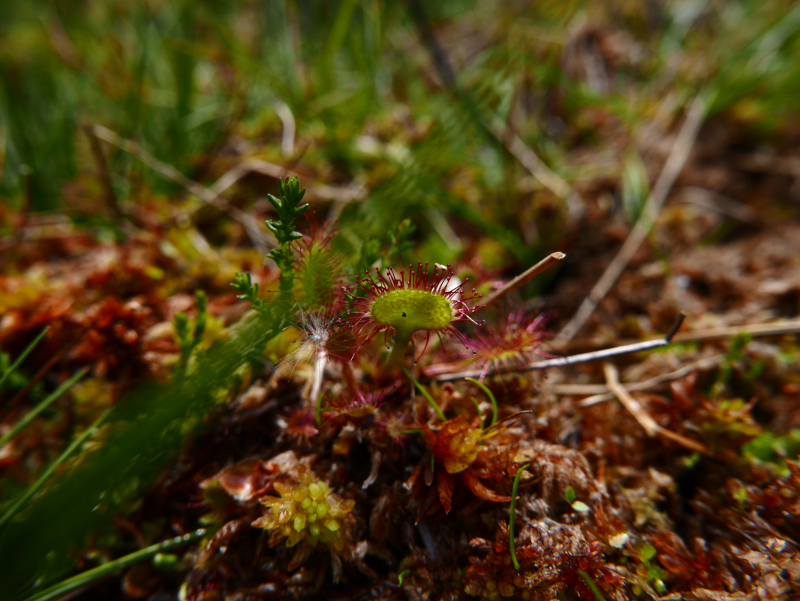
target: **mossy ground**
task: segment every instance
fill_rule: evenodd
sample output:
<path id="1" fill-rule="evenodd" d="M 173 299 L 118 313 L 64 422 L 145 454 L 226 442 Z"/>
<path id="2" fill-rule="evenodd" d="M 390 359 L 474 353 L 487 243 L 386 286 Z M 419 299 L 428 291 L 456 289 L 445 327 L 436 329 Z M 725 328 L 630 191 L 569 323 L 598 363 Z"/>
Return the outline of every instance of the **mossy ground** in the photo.
<path id="1" fill-rule="evenodd" d="M 696 3 L 320 2 L 112 2 L 4 3 L 0 9 L 4 43 L 0 51 L 0 344 L 3 372 L 46 325 L 50 330 L 0 391 L 0 437 L 81 368 L 89 371 L 0 451 L 0 519 L 0 573 L 8 598 L 19 601 L 62 579 L 205 525 L 217 532 L 81 589 L 84 599 L 346 599 L 595 598 L 787 599 L 800 591 L 799 357 L 796 323 L 737 337 L 745 326 L 794 321 L 800 312 L 800 261 L 796 156 L 799 149 L 800 11 L 781 2 Z M 230 286 L 237 272 L 251 273 L 264 298 L 284 287 L 265 250 L 273 244 L 264 221 L 277 218 L 265 195 L 278 193 L 278 177 L 298 173 L 317 221 L 334 223 L 338 235 L 304 256 L 318 271 L 297 273 L 297 296 L 331 308 L 334 298 L 313 294 L 375 264 L 448 263 L 486 295 L 552 251 L 567 252 L 567 259 L 483 314 L 493 335 L 460 328 L 480 352 L 474 356 L 457 344 L 432 345 L 418 362 L 416 379 L 441 407 L 447 426 L 401 372 L 386 366 L 382 334 L 351 358 L 358 344 L 337 332 L 335 315 L 289 314 L 281 304 L 256 317 Z M 272 509 L 259 501 L 290 489 L 311 472 L 351 508 L 340 548 L 290 548 L 253 524 Z M 651 232 L 572 342 L 556 337 L 618 252 L 668 160 L 696 95 L 707 100 L 702 125 Z M 610 393 L 602 363 L 529 374 L 516 371 L 541 353 L 573 354 L 664 334 L 682 310 L 688 319 L 671 347 L 613 360 L 620 378 L 659 427 L 704 445 L 704 454 L 648 433 Z M 483 390 L 463 380 L 437 384 L 436 377 L 489 364 L 512 371 L 486 380 L 504 417 L 526 411 L 482 439 L 491 411 Z M 109 418 L 21 510 L 12 506 L 65 449 L 112 406 Z M 458 458 L 430 452 L 434 438 L 466 423 L 472 430 L 466 469 L 449 473 Z M 506 501 L 518 468 L 527 464 L 513 518 Z M 515 519 L 518 570 L 513 568 L 508 546 L 508 519 Z M 321 351 L 326 356 L 319 400 L 312 393 Z M 173 327 L 178 313 L 186 313 L 184 348 Z M 198 320 L 197 290 L 207 293 L 207 318 Z M 531 337 L 518 334 L 544 312 Z M 296 336 L 275 335 L 292 323 Z"/>

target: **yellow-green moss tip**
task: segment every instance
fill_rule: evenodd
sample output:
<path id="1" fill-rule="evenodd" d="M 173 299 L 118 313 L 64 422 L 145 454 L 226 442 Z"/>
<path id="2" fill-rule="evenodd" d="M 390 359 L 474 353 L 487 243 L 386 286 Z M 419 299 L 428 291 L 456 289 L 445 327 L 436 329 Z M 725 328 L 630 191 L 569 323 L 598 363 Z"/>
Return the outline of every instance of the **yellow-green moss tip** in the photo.
<path id="1" fill-rule="evenodd" d="M 279 533 L 275 540 L 285 537 L 287 547 L 292 547 L 303 541 L 313 547 L 320 542 L 340 552 L 344 546 L 347 514 L 353 509 L 356 501 L 342 499 L 331 491 L 324 481 L 316 479 L 312 472 L 303 466 L 299 466 L 299 480 L 295 483 L 276 483 L 275 488 L 281 497 L 265 496 L 260 502 L 268 508 L 266 514 L 252 523 L 255 526 Z"/>

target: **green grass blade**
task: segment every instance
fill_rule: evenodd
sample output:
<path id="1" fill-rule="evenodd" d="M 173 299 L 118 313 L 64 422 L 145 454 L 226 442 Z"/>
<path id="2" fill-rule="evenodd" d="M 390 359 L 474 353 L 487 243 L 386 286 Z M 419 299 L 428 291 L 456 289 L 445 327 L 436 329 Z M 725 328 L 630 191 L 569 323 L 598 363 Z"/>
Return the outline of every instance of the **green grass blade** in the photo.
<path id="1" fill-rule="evenodd" d="M 207 529 L 202 528 L 188 534 L 163 541 L 112 561 L 67 579 L 32 596 L 28 597 L 25 601 L 49 601 L 81 588 L 98 580 L 151 557 L 156 554 L 196 540 L 206 535 Z"/>
<path id="2" fill-rule="evenodd" d="M 39 334 L 21 354 L 13 364 L 0 377 L 0 389 L 1 391 L 6 381 L 13 373 L 16 369 L 41 340 L 49 329 L 49 325 Z"/>
<path id="3" fill-rule="evenodd" d="M 416 379 L 412 378 L 411 374 L 401 364 L 401 368 L 404 372 L 413 382 L 415 386 L 427 400 L 431 405 L 434 409 L 442 421 L 446 421 L 446 418 L 443 412 L 437 403 L 427 391 Z"/>
<path id="4" fill-rule="evenodd" d="M 497 423 L 498 417 L 498 406 L 495 398 L 493 394 L 484 384 L 477 380 L 473 378 L 466 378 L 466 380 L 471 382 L 477 385 L 488 397 L 491 403 L 493 412 L 490 427 Z"/>
<path id="5" fill-rule="evenodd" d="M 25 428 L 40 414 L 55 401 L 58 399 L 88 372 L 88 368 L 84 368 L 75 374 L 55 391 L 40 403 L 31 411 L 26 415 L 5 435 L 0 440 L 0 449 Z"/>
<path id="6" fill-rule="evenodd" d="M 605 599 L 597 585 L 588 573 L 583 570 L 578 569 L 578 573 L 585 581 L 591 590 L 595 597 L 597 601 L 605 601 Z"/>
<path id="7" fill-rule="evenodd" d="M 78 437 L 69 446 L 40 476 L 9 508 L 0 519 L 0 529 L 2 529 L 26 503 L 32 499 L 37 492 L 41 489 L 57 468 L 75 452 L 97 429 L 107 417 L 113 409 L 113 407 L 104 413 Z"/>
<path id="8" fill-rule="evenodd" d="M 510 553 L 514 567 L 519 572 L 520 566 L 516 556 L 514 538 L 515 520 L 515 508 L 519 483 L 521 474 L 530 464 L 526 464 L 518 470 L 513 483 L 510 506 L 509 529 L 509 543 Z"/>

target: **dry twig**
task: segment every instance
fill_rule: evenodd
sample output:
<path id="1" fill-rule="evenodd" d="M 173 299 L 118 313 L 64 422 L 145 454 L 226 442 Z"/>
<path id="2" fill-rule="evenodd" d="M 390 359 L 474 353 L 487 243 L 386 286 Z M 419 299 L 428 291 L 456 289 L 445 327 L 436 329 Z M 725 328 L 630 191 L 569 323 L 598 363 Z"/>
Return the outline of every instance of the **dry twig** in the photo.
<path id="1" fill-rule="evenodd" d="M 98 125 L 90 126 L 91 132 L 94 136 L 122 149 L 168 179 L 180 185 L 203 201 L 215 207 L 224 212 L 244 227 L 253 244 L 262 251 L 271 246 L 275 246 L 276 241 L 267 239 L 267 233 L 262 231 L 253 217 L 247 213 L 231 205 L 217 194 L 185 176 L 172 166 L 161 161 L 143 149 L 138 143 L 123 138 L 108 128 Z"/>
<path id="2" fill-rule="evenodd" d="M 259 173 L 276 179 L 297 176 L 298 173 L 283 166 L 256 158 L 248 158 L 237 164 L 220 177 L 209 189 L 213 194 L 220 195 L 249 173 Z M 307 187 L 307 197 L 344 203 L 358 201 L 366 197 L 366 187 L 355 184 L 351 186 L 340 187 L 321 185 Z"/>
<path id="3" fill-rule="evenodd" d="M 634 417 L 650 437 L 658 435 L 673 441 L 682 446 L 696 452 L 707 453 L 707 448 L 702 444 L 662 427 L 648 414 L 637 400 L 620 384 L 616 367 L 609 363 L 604 363 L 604 370 L 607 386 Z"/>
<path id="4" fill-rule="evenodd" d="M 626 384 L 620 384 L 629 392 L 636 392 L 651 389 L 665 383 L 679 379 L 693 372 L 712 368 L 719 365 L 724 360 L 724 355 L 720 354 L 712 357 L 708 357 L 689 364 L 671 372 L 657 376 L 645 381 Z M 580 400 L 578 404 L 584 407 L 591 406 L 614 398 L 614 393 L 608 392 L 608 385 L 558 385 L 548 388 L 551 392 L 564 395 L 578 395 L 589 394 L 593 395 Z"/>
<path id="5" fill-rule="evenodd" d="M 488 306 L 500 300 L 532 279 L 566 257 L 565 253 L 559 252 L 553 253 L 507 283 L 499 289 L 490 294 L 482 301 L 484 306 Z"/>
<path id="6" fill-rule="evenodd" d="M 603 299 L 622 273 L 652 228 L 664 202 L 676 179 L 682 170 L 691 150 L 704 118 L 706 106 L 703 94 L 699 94 L 694 100 L 687 112 L 687 116 L 676 138 L 670 154 L 637 222 L 622 247 L 572 318 L 559 334 L 557 338 L 566 341 L 571 340 L 584 325 L 599 303 Z"/>

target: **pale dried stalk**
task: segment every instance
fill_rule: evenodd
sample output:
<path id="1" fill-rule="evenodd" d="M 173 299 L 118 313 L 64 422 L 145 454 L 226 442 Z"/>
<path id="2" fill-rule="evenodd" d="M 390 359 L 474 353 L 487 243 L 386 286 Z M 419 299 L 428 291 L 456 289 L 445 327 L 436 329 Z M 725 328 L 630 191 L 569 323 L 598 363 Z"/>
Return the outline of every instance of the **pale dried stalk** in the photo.
<path id="1" fill-rule="evenodd" d="M 738 326 L 730 326 L 683 333 L 675 336 L 674 342 L 689 342 L 719 340 L 729 339 L 743 334 L 747 334 L 756 337 L 776 336 L 796 334 L 800 333 L 800 319 L 778 322 L 766 323 Z"/>
<path id="2" fill-rule="evenodd" d="M 571 340 L 585 324 L 600 302 L 613 286 L 641 245 L 654 225 L 662 206 L 669 192 L 687 160 L 704 118 L 706 107 L 704 97 L 701 93 L 696 97 L 688 110 L 686 118 L 675 140 L 669 156 L 637 222 L 622 247 L 589 294 L 583 301 L 573 317 L 556 338 L 565 341 Z"/>
<path id="3" fill-rule="evenodd" d="M 625 384 L 620 384 L 629 392 L 635 392 L 652 389 L 662 384 L 679 379 L 694 372 L 719 366 L 725 356 L 721 354 L 694 362 L 671 372 L 657 376 L 645 381 Z M 577 395 L 592 394 L 578 402 L 579 406 L 586 407 L 601 403 L 613 399 L 615 394 L 608 392 L 608 385 L 557 385 L 547 389 L 555 394 L 568 395 Z"/>
<path id="4" fill-rule="evenodd" d="M 644 409 L 638 401 L 620 384 L 617 369 L 613 364 L 605 363 L 604 370 L 607 386 L 639 423 L 650 437 L 659 436 L 671 440 L 684 447 L 696 452 L 707 454 L 708 450 L 704 445 L 660 426 Z"/>
<path id="5" fill-rule="evenodd" d="M 761 337 L 791 335 L 800 333 L 800 319 L 738 326 L 728 326 L 698 330 L 677 334 L 672 341 L 676 343 L 724 340 L 744 334 L 748 334 L 754 338 Z M 581 348 L 602 347 L 607 343 L 582 340 L 564 344 L 552 343 L 553 347 L 560 351 L 576 347 Z"/>
<path id="6" fill-rule="evenodd" d="M 555 252 L 550 255 L 508 282 L 499 289 L 489 294 L 481 301 L 484 306 L 488 306 L 500 300 L 510 293 L 522 286 L 535 277 L 566 257 L 565 253 L 559 252 Z"/>
<path id="7" fill-rule="evenodd" d="M 247 175 L 251 173 L 259 173 L 276 179 L 299 176 L 297 172 L 277 164 L 268 162 L 261 159 L 252 157 L 244 160 L 233 167 L 220 177 L 208 190 L 217 195 L 221 194 Z M 355 184 L 351 186 L 341 187 L 322 185 L 313 185 L 306 188 L 308 197 L 343 203 L 355 202 L 365 198 L 367 190 L 364 186 Z"/>
<path id="8" fill-rule="evenodd" d="M 251 215 L 231 205 L 212 191 L 185 176 L 172 166 L 158 159 L 146 151 L 136 142 L 123 138 L 108 128 L 99 125 L 95 125 L 90 127 L 94 136 L 116 146 L 135 157 L 142 162 L 168 179 L 180 185 L 203 201 L 221 210 L 244 227 L 253 244 L 262 250 L 266 250 L 270 246 L 275 246 L 277 242 L 272 235 L 262 231 L 257 222 Z"/>

